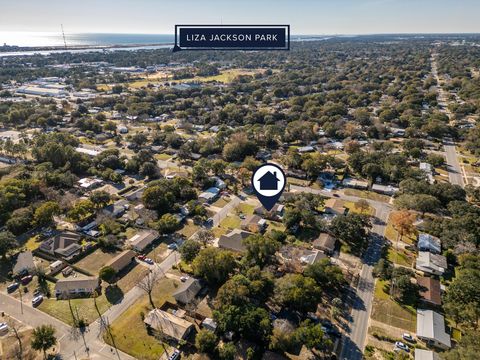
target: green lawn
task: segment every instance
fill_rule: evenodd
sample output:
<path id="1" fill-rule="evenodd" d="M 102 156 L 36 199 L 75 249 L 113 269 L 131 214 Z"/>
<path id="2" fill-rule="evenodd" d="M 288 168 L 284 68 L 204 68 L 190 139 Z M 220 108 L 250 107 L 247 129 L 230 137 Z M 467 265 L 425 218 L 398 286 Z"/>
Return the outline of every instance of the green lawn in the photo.
<path id="1" fill-rule="evenodd" d="M 388 293 L 385 292 L 386 281 L 378 280 L 376 282 L 374 298 L 371 317 L 375 320 L 382 322 L 386 324 L 412 332 L 416 332 L 416 311 L 413 307 L 401 305 L 391 299 Z"/>
<path id="2" fill-rule="evenodd" d="M 255 206 L 245 203 L 240 203 L 237 207 L 238 211 L 246 215 L 252 215 L 254 212 Z"/>
<path id="3" fill-rule="evenodd" d="M 186 222 L 182 228 L 183 229 L 178 230 L 177 233 L 184 235 L 187 239 L 200 229 L 200 227 L 194 224 L 193 221 L 188 221 L 187 224 Z"/>
<path id="4" fill-rule="evenodd" d="M 146 315 L 151 309 L 147 296 L 145 295 L 138 300 L 125 312 L 111 324 L 112 333 L 117 347 L 121 350 L 139 359 L 150 360 L 158 360 L 164 351 L 161 342 L 154 337 L 149 335 L 143 322 L 141 314 Z M 179 284 L 171 279 L 164 278 L 158 282 L 153 294 L 154 302 L 157 307 L 160 307 L 166 300 L 174 302 L 171 294 Z M 104 333 L 104 340 L 111 345 L 111 339 Z"/>
<path id="5" fill-rule="evenodd" d="M 368 199 L 376 201 L 387 202 L 387 204 L 390 200 L 390 197 L 385 195 L 380 194 L 370 191 L 361 190 L 355 189 L 344 189 L 344 194 L 348 196 L 354 196 L 366 199 Z"/>
<path id="6" fill-rule="evenodd" d="M 212 202 L 212 206 L 219 207 L 217 208 L 222 208 L 230 202 L 230 200 L 226 200 L 222 197 L 221 197 L 213 203 Z"/>
<path id="7" fill-rule="evenodd" d="M 400 249 L 396 250 L 393 245 L 388 248 L 388 252 L 387 259 L 391 262 L 402 266 L 411 267 L 415 259 L 411 251 Z"/>
<path id="8" fill-rule="evenodd" d="M 73 320 L 68 300 L 56 300 L 54 297 L 49 299 L 46 299 L 40 304 L 38 308 L 48 314 L 70 325 L 73 325 Z M 83 319 L 89 324 L 96 320 L 99 316 L 95 308 L 93 298 L 81 298 L 77 299 L 72 299 L 70 302 L 75 315 L 78 310 L 78 316 Z M 103 289 L 102 295 L 97 298 L 97 306 L 102 314 L 114 303 L 118 301 L 119 297 L 119 291 L 114 289 L 108 290 Z"/>

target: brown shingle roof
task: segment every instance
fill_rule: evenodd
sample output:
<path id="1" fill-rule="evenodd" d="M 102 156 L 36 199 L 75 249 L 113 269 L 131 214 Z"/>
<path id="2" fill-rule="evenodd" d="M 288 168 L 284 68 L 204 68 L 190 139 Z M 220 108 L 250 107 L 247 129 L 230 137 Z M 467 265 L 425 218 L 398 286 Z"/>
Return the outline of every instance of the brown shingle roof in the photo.
<path id="1" fill-rule="evenodd" d="M 441 305 L 441 294 L 440 281 L 436 279 L 429 277 L 418 277 L 417 282 L 420 287 L 419 291 L 420 295 L 424 300 L 436 305 Z"/>
<path id="2" fill-rule="evenodd" d="M 116 272 L 120 271 L 129 264 L 130 264 L 133 258 L 135 257 L 136 253 L 132 250 L 125 250 L 110 260 L 105 266 L 109 266 L 113 268 Z"/>

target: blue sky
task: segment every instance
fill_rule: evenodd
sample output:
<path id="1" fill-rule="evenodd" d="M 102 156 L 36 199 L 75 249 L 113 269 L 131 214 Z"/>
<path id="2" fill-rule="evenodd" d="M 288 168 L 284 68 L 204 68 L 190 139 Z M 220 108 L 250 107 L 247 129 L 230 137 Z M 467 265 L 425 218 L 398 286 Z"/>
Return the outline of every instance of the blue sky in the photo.
<path id="1" fill-rule="evenodd" d="M 292 34 L 339 34 L 461 32 L 480 32 L 480 1 L 476 0 L 234 0 L 57 0 L 0 0 L 0 31 L 28 31 L 57 32 L 62 22 L 66 32 L 166 33 L 172 33 L 174 24 L 291 24 Z"/>

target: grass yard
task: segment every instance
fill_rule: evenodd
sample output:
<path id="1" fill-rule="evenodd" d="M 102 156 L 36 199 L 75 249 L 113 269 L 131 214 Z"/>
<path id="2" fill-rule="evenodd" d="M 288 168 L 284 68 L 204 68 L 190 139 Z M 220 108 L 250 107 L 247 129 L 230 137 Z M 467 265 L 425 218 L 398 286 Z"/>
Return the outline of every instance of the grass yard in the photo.
<path id="1" fill-rule="evenodd" d="M 215 237 L 219 237 L 222 235 L 226 234 L 232 230 L 238 228 L 240 228 L 241 223 L 241 219 L 238 215 L 230 214 L 219 224 L 219 226 L 213 229 L 212 230 L 214 234 Z"/>
<path id="2" fill-rule="evenodd" d="M 362 210 L 355 206 L 356 204 L 355 202 L 345 201 L 344 206 L 349 209 L 350 212 L 360 214 L 371 215 L 375 215 L 375 210 L 373 207 L 369 205 L 368 208 L 367 208 L 362 211 Z"/>
<path id="3" fill-rule="evenodd" d="M 96 249 L 93 253 L 78 261 L 75 265 L 87 271 L 93 275 L 97 275 L 99 271 L 102 267 L 104 265 L 114 257 L 120 253 L 118 252 L 105 252 L 101 249 Z"/>
<path id="4" fill-rule="evenodd" d="M 222 208 L 230 202 L 230 200 L 226 200 L 225 198 L 221 197 L 213 203 L 210 205 L 220 208 Z"/>
<path id="5" fill-rule="evenodd" d="M 267 221 L 267 225 L 268 224 L 266 232 L 268 232 L 274 230 L 282 232 L 284 232 L 286 229 L 283 223 L 274 221 Z"/>
<path id="6" fill-rule="evenodd" d="M 23 245 L 24 248 L 28 250 L 33 251 L 37 249 L 40 245 L 42 242 L 40 239 L 39 235 L 35 235 L 35 236 L 30 237 Z"/>
<path id="7" fill-rule="evenodd" d="M 383 202 L 389 203 L 391 197 L 384 195 L 369 191 L 354 189 L 344 189 L 344 194 L 348 196 L 354 196 L 366 199 Z"/>
<path id="8" fill-rule="evenodd" d="M 385 236 L 386 238 L 394 243 L 397 241 L 397 235 L 398 233 L 389 219 L 385 232 Z M 401 241 L 409 245 L 413 245 L 416 241 L 416 235 L 412 235 L 408 236 L 404 235 Z"/>
<path id="9" fill-rule="evenodd" d="M 146 256 L 152 259 L 156 262 L 161 262 L 166 256 L 167 248 L 167 244 L 163 242 L 162 242 L 157 245 L 156 243 L 154 247 L 154 248 L 147 253 Z"/>
<path id="10" fill-rule="evenodd" d="M 193 221 L 189 220 L 188 220 L 181 229 L 176 232 L 178 233 L 185 236 L 187 239 L 200 229 L 200 227 L 194 224 Z"/>
<path id="11" fill-rule="evenodd" d="M 411 252 L 407 250 L 399 248 L 397 251 L 393 246 L 392 246 L 388 248 L 388 252 L 387 259 L 393 263 L 403 266 L 407 267 L 411 267 L 415 259 L 415 258 Z"/>
<path id="12" fill-rule="evenodd" d="M 162 154 L 158 154 L 154 155 L 154 159 L 155 158 L 158 160 L 162 160 L 166 161 L 170 159 L 171 159 L 172 156 L 168 154 L 160 153 Z"/>
<path id="13" fill-rule="evenodd" d="M 242 213 L 246 215 L 252 215 L 254 212 L 255 206 L 247 203 L 243 203 L 243 202 L 237 206 L 237 210 Z"/>
<path id="14" fill-rule="evenodd" d="M 129 291 L 136 286 L 136 284 L 148 274 L 149 269 L 144 266 L 137 264 L 132 268 L 123 276 L 118 280 L 117 285 L 122 291 L 124 295 Z"/>
<path id="15" fill-rule="evenodd" d="M 46 299 L 40 304 L 38 308 L 48 314 L 70 325 L 73 325 L 73 320 L 68 300 L 56 300 L 54 297 L 49 299 Z M 79 298 L 77 299 L 71 299 L 71 305 L 75 314 L 78 310 L 78 316 L 90 324 L 98 318 L 98 314 L 95 308 L 93 298 Z M 97 303 L 99 310 L 102 314 L 114 303 L 118 301 L 119 297 L 119 293 L 107 289 L 106 291 L 104 286 L 102 290 L 102 295 L 97 298 Z"/>
<path id="16" fill-rule="evenodd" d="M 112 333 L 117 347 L 121 350 L 137 358 L 147 360 L 158 360 L 164 351 L 163 347 L 160 341 L 148 334 L 142 319 L 141 314 L 145 315 L 152 309 L 146 294 L 138 300 L 123 314 L 111 324 Z M 159 281 L 153 293 L 154 304 L 158 307 L 167 300 L 173 302 L 174 300 L 171 296 L 171 294 L 179 284 L 173 280 L 164 278 Z M 104 340 L 111 345 L 111 340 L 105 333 Z"/>
<path id="17" fill-rule="evenodd" d="M 390 298 L 388 293 L 385 292 L 385 287 L 388 282 L 377 279 L 375 287 L 375 291 L 371 317 L 375 320 L 379 321 L 394 327 L 400 328 L 413 333 L 416 331 L 416 310 L 409 306 L 403 306 L 397 303 Z"/>

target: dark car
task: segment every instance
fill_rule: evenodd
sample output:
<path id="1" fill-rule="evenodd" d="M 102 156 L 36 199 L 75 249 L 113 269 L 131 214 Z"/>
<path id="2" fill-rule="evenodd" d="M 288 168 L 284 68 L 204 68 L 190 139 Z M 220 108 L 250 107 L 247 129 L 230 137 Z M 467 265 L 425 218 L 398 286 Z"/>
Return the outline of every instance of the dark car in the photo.
<path id="1" fill-rule="evenodd" d="M 20 283 L 16 282 L 14 283 L 13 283 L 7 286 L 7 292 L 10 293 L 14 291 L 19 288 L 19 284 Z"/>
<path id="2" fill-rule="evenodd" d="M 22 285 L 27 285 L 33 278 L 33 276 L 31 275 L 27 275 L 29 276 L 25 276 L 21 278 L 21 281 Z"/>

